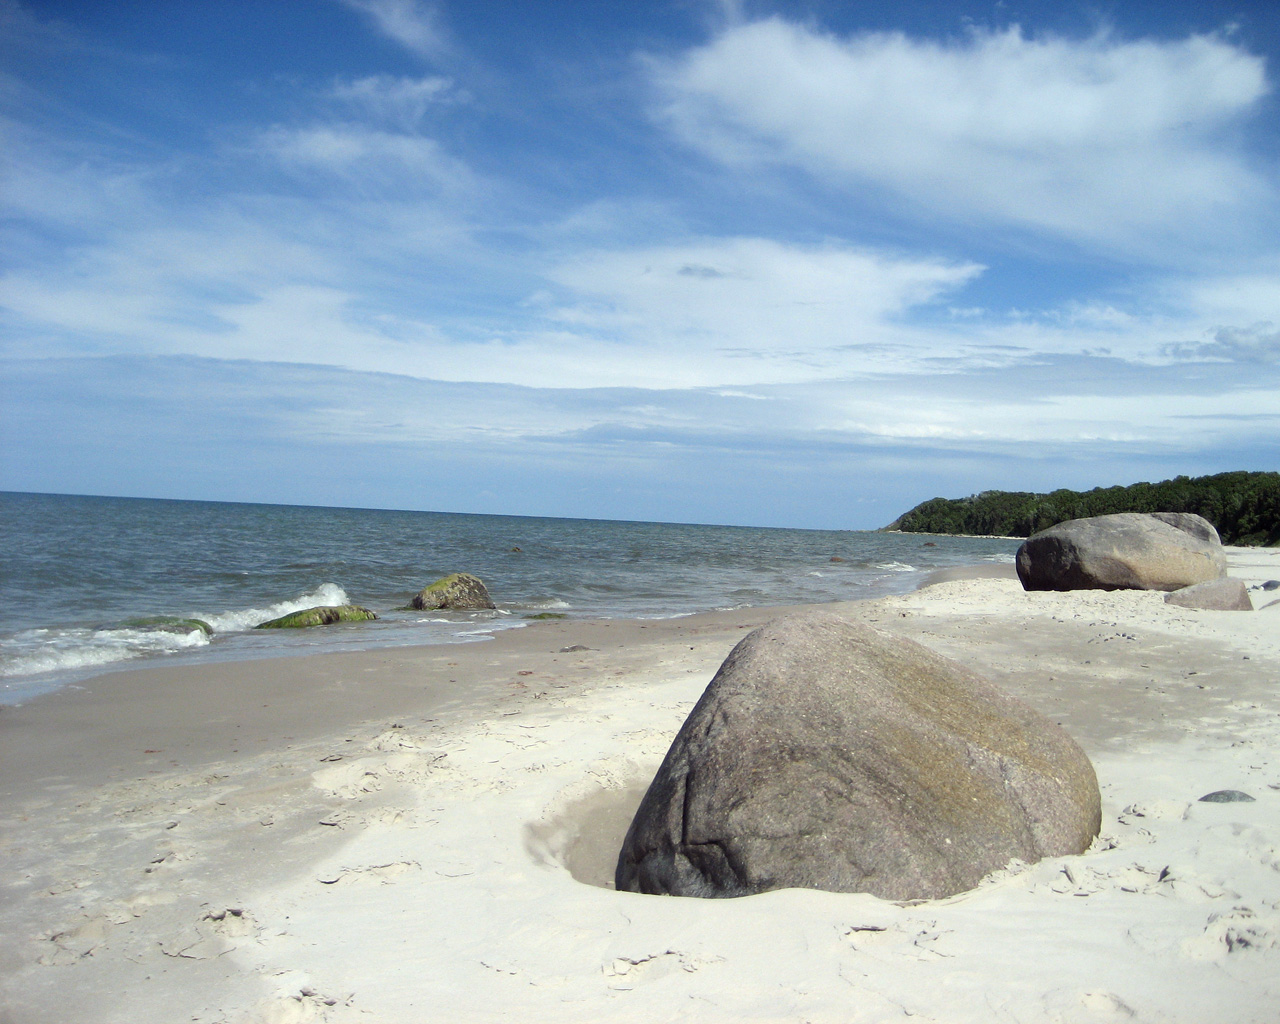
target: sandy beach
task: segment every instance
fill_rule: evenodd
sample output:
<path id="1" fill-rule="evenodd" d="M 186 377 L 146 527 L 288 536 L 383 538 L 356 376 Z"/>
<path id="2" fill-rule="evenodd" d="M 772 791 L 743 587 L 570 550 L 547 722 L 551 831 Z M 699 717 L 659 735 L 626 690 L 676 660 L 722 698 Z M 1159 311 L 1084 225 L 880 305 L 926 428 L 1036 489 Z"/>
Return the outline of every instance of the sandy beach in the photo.
<path id="1" fill-rule="evenodd" d="M 542 621 L 479 643 L 115 672 L 0 713 L 0 1023 L 246 1022 L 615 1021 L 1272 1022 L 1280 1018 L 1280 604 L 1280 592 L 1253 591 L 1255 613 L 1194 611 L 1166 605 L 1158 592 L 1025 593 L 1008 570 L 946 576 L 910 596 L 832 606 L 842 614 L 916 640 L 981 672 L 1068 729 L 1094 761 L 1103 797 L 1103 834 L 1085 855 L 1010 866 L 967 894 L 905 906 L 864 895 L 787 890 L 735 900 L 694 900 L 613 892 L 616 851 L 634 808 L 681 722 L 729 650 L 749 630 L 786 610 L 754 609 L 659 621 Z M 1228 549 L 1231 574 L 1253 584 L 1280 577 L 1280 550 Z M 1232 788 L 1253 802 L 1201 803 L 1200 796 Z"/>

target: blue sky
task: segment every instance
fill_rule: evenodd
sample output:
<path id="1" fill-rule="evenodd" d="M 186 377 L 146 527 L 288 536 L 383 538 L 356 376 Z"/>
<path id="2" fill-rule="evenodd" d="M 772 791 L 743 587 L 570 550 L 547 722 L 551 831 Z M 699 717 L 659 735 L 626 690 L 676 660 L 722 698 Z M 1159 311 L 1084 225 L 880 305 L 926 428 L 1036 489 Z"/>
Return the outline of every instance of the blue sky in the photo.
<path id="1" fill-rule="evenodd" d="M 808 527 L 873 528 L 924 499 L 996 488 L 1048 490 L 1280 466 L 1280 5 L 1267 2 L 665 2 L 346 0 L 115 3 L 0 0 L 0 431 L 0 489 Z"/>

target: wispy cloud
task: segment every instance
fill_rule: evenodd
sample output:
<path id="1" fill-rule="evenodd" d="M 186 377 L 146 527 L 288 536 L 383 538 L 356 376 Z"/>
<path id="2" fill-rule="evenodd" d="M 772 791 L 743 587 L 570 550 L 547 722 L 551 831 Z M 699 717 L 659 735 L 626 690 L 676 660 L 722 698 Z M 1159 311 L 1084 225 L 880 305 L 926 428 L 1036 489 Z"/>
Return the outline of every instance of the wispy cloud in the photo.
<path id="1" fill-rule="evenodd" d="M 957 41 L 918 40 L 900 33 L 866 33 L 843 37 L 773 18 L 734 26 L 675 59 L 653 61 L 650 70 L 663 98 L 662 116 L 686 142 L 731 165 L 793 165 L 851 190 L 870 187 L 932 217 L 1010 225 L 1081 242 L 1153 255 L 1173 238 L 1202 245 L 1249 228 L 1246 219 L 1274 197 L 1269 184 L 1242 156 L 1224 130 L 1248 118 L 1268 90 L 1263 59 L 1218 35 L 1197 35 L 1175 40 L 1123 40 L 1104 33 L 1082 40 L 1029 36 L 1017 27 L 1000 32 L 976 31 Z"/>
<path id="2" fill-rule="evenodd" d="M 436 6 L 416 0 L 340 0 L 346 5 L 371 17 L 379 30 L 385 35 L 419 56 L 435 60 L 449 53 L 451 45 Z"/>
<path id="3" fill-rule="evenodd" d="M 546 272 L 569 295 L 570 302 L 546 309 L 547 318 L 577 332 L 614 340 L 625 350 L 663 351 L 667 369 L 677 381 L 693 370 L 697 384 L 754 383 L 809 377 L 830 371 L 833 357 L 843 362 L 853 350 L 865 367 L 874 363 L 877 346 L 906 339 L 893 329 L 894 320 L 967 284 L 983 270 L 977 264 L 903 257 L 836 244 L 800 245 L 749 237 L 699 240 L 677 245 L 617 251 L 588 250 Z"/>
<path id="4" fill-rule="evenodd" d="M 336 83 L 333 89 L 334 98 L 358 109 L 378 122 L 388 124 L 404 131 L 416 130 L 431 109 L 461 99 L 453 81 L 440 75 L 417 78 L 385 75 L 376 75 Z"/>
<path id="5" fill-rule="evenodd" d="M 825 521 L 842 523 L 849 483 L 873 467 L 890 516 L 936 489 L 1102 483 L 1157 473 L 1226 468 L 1242 450 L 1273 461 L 1280 360 L 1277 201 L 1259 148 L 1244 150 L 1269 87 L 1261 59 L 1228 36 L 1058 38 L 1017 30 L 924 38 L 897 33 L 832 34 L 777 18 L 758 21 L 736 2 L 668 39 L 667 58 L 634 64 L 595 56 L 567 74 L 536 69 L 557 39 L 517 69 L 456 61 L 435 7 L 389 0 L 343 0 L 408 52 L 391 52 L 371 32 L 355 34 L 356 57 L 275 70 L 260 82 L 218 80 L 193 97 L 243 90 L 213 124 L 184 113 L 182 131 L 158 138 L 159 106 L 128 116 L 65 79 L 0 80 L 7 181 L 0 193 L 0 293 L 6 458 L 27 460 L 0 484 L 49 487 L 55 462 L 84 490 L 152 462 L 147 439 L 192 424 L 223 447 L 219 497 L 232 497 L 246 452 L 269 466 L 273 444 L 286 454 L 261 479 L 291 479 L 303 451 L 316 491 L 272 492 L 279 500 L 353 500 L 329 489 L 336 466 L 349 480 L 398 480 L 403 504 L 407 464 L 507 496 L 487 510 L 755 519 L 717 511 L 707 481 L 745 499 L 833 481 Z M 82 54 L 101 83 L 145 64 L 93 38 L 84 45 L 18 9 L 47 52 Z M 170 452 L 174 484 L 149 493 L 199 493 L 181 444 Z M 177 60 L 144 66 L 161 82 L 177 82 Z M 414 71 L 415 59 L 453 62 L 448 75 Z M 100 440 L 91 455 L 74 447 L 74 430 Z M 780 521 L 809 522 L 799 496 Z M 350 15 L 333 5 L 321 13 L 350 30 Z M 589 504 L 613 488 L 617 503 Z"/>
<path id="6" fill-rule="evenodd" d="M 325 123 L 304 127 L 276 127 L 261 134 L 258 141 L 261 149 L 289 169 L 297 171 L 319 171 L 342 179 L 345 187 L 358 189 L 362 194 L 401 199 L 407 194 L 468 192 L 476 187 L 476 179 L 466 164 L 448 153 L 436 140 L 421 135 L 387 131 L 358 124 Z"/>

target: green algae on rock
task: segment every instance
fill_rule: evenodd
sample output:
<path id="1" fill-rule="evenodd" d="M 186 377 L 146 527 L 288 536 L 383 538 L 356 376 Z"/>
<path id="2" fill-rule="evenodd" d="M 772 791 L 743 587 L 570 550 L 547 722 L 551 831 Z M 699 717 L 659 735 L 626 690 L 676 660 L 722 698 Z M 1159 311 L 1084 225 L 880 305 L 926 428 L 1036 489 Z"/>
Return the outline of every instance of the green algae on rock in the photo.
<path id="1" fill-rule="evenodd" d="M 101 628 L 114 629 L 138 629 L 179 634 L 198 631 L 211 636 L 215 630 L 208 622 L 196 618 L 172 616 L 148 616 L 128 619 L 115 626 Z"/>
<path id="2" fill-rule="evenodd" d="M 298 611 L 258 624 L 255 629 L 304 628 L 343 622 L 375 620 L 379 617 L 367 608 L 350 605 L 340 606 L 320 606 Z"/>
<path id="3" fill-rule="evenodd" d="M 486 610 L 496 608 L 482 580 L 468 573 L 454 573 L 429 585 L 413 597 L 409 606 L 415 610 Z"/>

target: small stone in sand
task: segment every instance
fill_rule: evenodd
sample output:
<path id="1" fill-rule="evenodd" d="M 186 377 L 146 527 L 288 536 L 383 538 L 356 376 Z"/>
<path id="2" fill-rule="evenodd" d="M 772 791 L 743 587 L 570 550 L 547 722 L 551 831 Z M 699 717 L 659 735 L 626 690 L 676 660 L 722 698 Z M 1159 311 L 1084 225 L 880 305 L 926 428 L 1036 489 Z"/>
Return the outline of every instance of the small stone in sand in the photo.
<path id="1" fill-rule="evenodd" d="M 1199 798 L 1199 802 L 1227 803 L 1238 802 L 1255 802 L 1255 798 L 1243 792 L 1236 790 L 1219 790 L 1207 794 Z"/>

